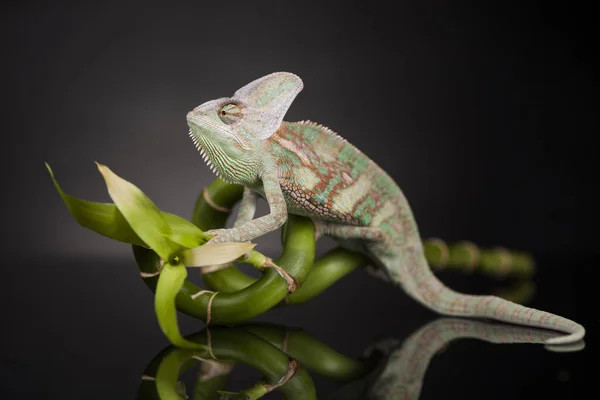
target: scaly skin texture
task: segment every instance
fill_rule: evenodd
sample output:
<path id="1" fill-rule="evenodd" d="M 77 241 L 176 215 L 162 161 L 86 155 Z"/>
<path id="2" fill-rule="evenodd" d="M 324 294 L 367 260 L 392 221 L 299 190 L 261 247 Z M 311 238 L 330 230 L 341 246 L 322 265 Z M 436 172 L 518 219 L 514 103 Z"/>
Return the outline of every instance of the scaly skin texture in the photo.
<path id="1" fill-rule="evenodd" d="M 367 253 L 376 267 L 375 274 L 400 286 L 414 299 L 434 311 L 443 315 L 479 317 L 565 332 L 569 335 L 547 339 L 548 344 L 573 343 L 583 338 L 586 332 L 580 324 L 559 316 L 519 305 L 497 297 L 461 294 L 445 286 L 432 272 L 426 260 L 418 228 L 407 200 L 394 180 L 373 161 L 355 147 L 326 127 L 307 121 L 291 123 L 282 121 L 285 113 L 303 86 L 301 79 L 292 73 L 278 72 L 258 79 L 236 91 L 232 97 L 208 101 L 187 114 L 191 138 L 212 170 L 223 180 L 246 186 L 235 228 L 210 231 L 216 235 L 211 242 L 249 241 L 281 227 L 290 213 L 306 216 L 314 221 L 318 237 L 325 235 L 333 236 L 345 247 Z M 270 206 L 270 214 L 254 219 L 256 193 L 265 198 Z"/>

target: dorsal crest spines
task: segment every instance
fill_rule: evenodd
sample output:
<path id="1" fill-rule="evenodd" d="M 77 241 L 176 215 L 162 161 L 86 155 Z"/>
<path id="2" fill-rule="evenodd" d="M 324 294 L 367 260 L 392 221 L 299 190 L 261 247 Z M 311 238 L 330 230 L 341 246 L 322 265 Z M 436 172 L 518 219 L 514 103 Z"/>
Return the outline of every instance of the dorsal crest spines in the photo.
<path id="1" fill-rule="evenodd" d="M 345 142 L 347 142 L 347 140 L 341 136 L 331 129 L 321 124 L 314 122 L 310 120 L 302 120 L 295 123 L 302 125 L 314 127 L 319 129 L 324 132 L 333 136 Z"/>

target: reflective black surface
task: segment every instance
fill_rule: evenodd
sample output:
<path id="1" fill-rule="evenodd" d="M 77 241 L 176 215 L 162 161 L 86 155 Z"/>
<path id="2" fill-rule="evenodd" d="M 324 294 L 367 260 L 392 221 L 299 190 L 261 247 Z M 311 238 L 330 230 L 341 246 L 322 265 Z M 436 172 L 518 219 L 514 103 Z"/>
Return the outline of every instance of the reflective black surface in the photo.
<path id="1" fill-rule="evenodd" d="M 335 130 L 366 153 L 397 180 L 410 201 L 424 237 L 437 236 L 449 241 L 468 239 L 484 246 L 499 245 L 533 252 L 540 269 L 534 280 L 537 290 L 528 305 L 571 318 L 587 327 L 586 348 L 578 353 L 550 353 L 539 345 L 495 345 L 471 339 L 458 340 L 432 358 L 423 381 L 421 399 L 446 398 L 577 398 L 576 391 L 588 388 L 595 392 L 598 355 L 598 214 L 597 209 L 598 133 L 595 13 L 579 4 L 526 1 L 477 3 L 454 1 L 341 4 L 334 2 L 249 1 L 245 2 L 192 1 L 172 3 L 148 1 L 90 2 L 3 1 L 0 19 L 3 88 L 0 144 L 2 176 L 0 395 L 1 399 L 135 399 L 145 367 L 167 344 L 155 320 L 152 294 L 139 278 L 130 248 L 78 227 L 54 189 L 43 163 L 49 161 L 66 192 L 93 201 L 109 200 L 105 187 L 92 162 L 98 160 L 140 187 L 162 209 L 188 218 L 200 190 L 214 179 L 188 138 L 184 114 L 204 101 L 228 95 L 251 80 L 277 70 L 295 71 L 306 85 L 285 120 L 312 119 Z M 409 299 L 402 291 L 357 271 L 314 300 L 302 306 L 274 309 L 256 320 L 302 330 L 347 356 L 358 360 L 371 345 L 389 337 L 402 341 L 438 317 Z M 473 293 L 492 293 L 512 283 L 442 272 L 439 276 L 453 288 Z M 261 375 L 249 368 L 235 366 L 231 378 L 232 390 L 251 386 Z M 343 385 L 311 372 L 320 400 L 339 390 Z M 265 254 L 277 255 L 278 234 L 257 241 Z M 181 316 L 184 333 L 202 331 L 203 323 Z M 182 377 L 190 389 L 194 378 L 190 373 Z"/>
<path id="2" fill-rule="evenodd" d="M 159 329 L 154 316 L 152 295 L 138 276 L 133 259 L 65 259 L 51 257 L 35 262 L 15 261 L 6 265 L 2 301 L 4 305 L 2 367 L 2 388 L 5 398 L 92 399 L 135 399 L 147 364 L 168 344 Z M 422 383 L 420 399 L 447 398 L 574 398 L 577 391 L 594 386 L 599 321 L 586 302 L 592 299 L 592 282 L 584 277 L 597 266 L 590 262 L 559 263 L 541 260 L 546 269 L 534 279 L 538 289 L 527 304 L 570 317 L 584 324 L 588 330 L 585 349 L 572 353 L 549 352 L 537 344 L 493 344 L 473 339 L 453 340 L 431 359 Z M 430 323 L 440 323 L 437 317 L 409 299 L 398 289 L 372 278 L 361 270 L 348 276 L 319 297 L 303 305 L 274 309 L 252 322 L 276 324 L 279 329 L 301 330 L 346 356 L 360 361 L 369 347 L 385 339 L 401 342 Z M 509 288 L 511 283 L 443 271 L 440 276 L 452 287 L 475 293 Z M 236 366 L 231 373 L 228 388 L 238 390 L 249 387 L 261 378 L 261 374 L 249 367 Z M 320 398 L 327 398 L 348 384 L 327 378 L 309 370 Z M 204 323 L 181 316 L 183 333 L 189 334 L 203 330 Z M 578 274 L 566 274 L 564 291 L 554 285 L 565 268 L 577 268 Z M 193 388 L 196 375 L 187 372 L 182 378 L 188 389 Z M 282 398 L 277 390 L 265 398 Z"/>

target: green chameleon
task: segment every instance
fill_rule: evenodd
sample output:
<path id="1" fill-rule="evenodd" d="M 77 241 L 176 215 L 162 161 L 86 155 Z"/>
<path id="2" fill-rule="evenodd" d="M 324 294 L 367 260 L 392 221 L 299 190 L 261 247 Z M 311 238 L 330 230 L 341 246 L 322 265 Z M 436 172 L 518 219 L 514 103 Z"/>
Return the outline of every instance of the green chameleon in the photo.
<path id="1" fill-rule="evenodd" d="M 547 339 L 547 344 L 561 344 L 579 341 L 585 334 L 584 326 L 563 317 L 519 305 L 498 297 L 461 294 L 447 287 L 433 274 L 427 262 L 418 228 L 408 203 L 400 188 L 388 174 L 358 149 L 328 128 L 310 121 L 286 122 L 282 119 L 303 86 L 302 80 L 292 73 L 276 72 L 255 80 L 235 92 L 233 96 L 209 101 L 195 108 L 187 114 L 190 136 L 210 168 L 224 181 L 245 186 L 239 211 L 233 228 L 208 231 L 215 235 L 210 242 L 249 241 L 280 228 L 285 222 L 289 213 L 309 217 L 314 221 L 317 239 L 325 235 L 335 238 L 344 247 L 365 252 L 373 262 L 375 275 L 400 285 L 412 298 L 434 311 L 445 315 L 479 317 L 565 332 L 569 335 Z M 257 195 L 264 196 L 271 210 L 268 214 L 254 219 Z"/>

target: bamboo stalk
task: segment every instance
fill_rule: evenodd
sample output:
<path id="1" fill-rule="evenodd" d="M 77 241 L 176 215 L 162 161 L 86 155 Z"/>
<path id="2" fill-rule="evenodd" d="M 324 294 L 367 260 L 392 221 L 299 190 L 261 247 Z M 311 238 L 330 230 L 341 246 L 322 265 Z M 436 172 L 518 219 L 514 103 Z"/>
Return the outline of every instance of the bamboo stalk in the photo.
<path id="1" fill-rule="evenodd" d="M 214 292 L 203 290 L 194 284 L 186 280 L 176 297 L 177 308 L 184 313 L 203 320 L 208 324 L 229 324 L 243 322 L 262 314 L 284 300 L 288 293 L 288 283 L 276 268 L 266 268 L 262 277 L 247 287 L 236 292 Z M 282 233 L 283 251 L 281 257 L 274 262 L 279 266 L 297 282 L 303 282 L 314 261 L 315 241 L 306 239 L 314 236 L 314 227 L 310 219 L 294 216 L 290 216 Z M 155 270 L 160 261 L 158 256 L 151 250 L 138 246 L 133 246 L 134 255 L 141 273 L 149 274 Z M 151 290 L 155 292 L 158 276 L 151 276 L 143 280 Z"/>
<path id="2" fill-rule="evenodd" d="M 488 276 L 500 279 L 509 276 L 517 276 L 522 278 L 534 276 L 535 271 L 535 263 L 532 257 L 527 253 L 505 249 L 501 247 L 487 248 L 481 248 L 470 242 L 465 241 L 449 244 L 437 238 L 432 238 L 423 241 L 426 257 L 432 267 L 438 270 L 446 268 L 470 273 L 476 271 Z"/>
<path id="3" fill-rule="evenodd" d="M 299 304 L 313 298 L 340 279 L 368 261 L 364 255 L 339 248 L 325 255 L 315 262 L 314 266 L 310 268 L 308 277 L 299 289 L 287 297 L 286 302 L 290 304 Z M 222 228 L 226 223 L 228 214 L 225 210 L 231 210 L 241 198 L 243 190 L 242 186 L 225 183 L 217 178 L 207 187 L 197 199 L 193 213 L 192 222 L 203 230 Z M 257 279 L 247 275 L 232 265 L 227 268 L 203 274 L 204 282 L 212 289 L 221 292 L 233 292 L 241 290 L 251 285 Z M 307 242 L 314 242 L 314 235 L 304 235 L 303 240 Z M 286 224 L 283 230 L 293 228 Z M 301 245 L 297 242 L 292 242 L 296 245 Z M 258 263 L 251 263 L 256 267 Z"/>
<path id="4" fill-rule="evenodd" d="M 333 284 L 359 267 L 368 264 L 369 261 L 367 256 L 338 247 L 330 251 L 315 261 L 303 286 L 293 293 L 289 294 L 286 299 L 286 304 L 301 304 L 319 295 Z"/>

